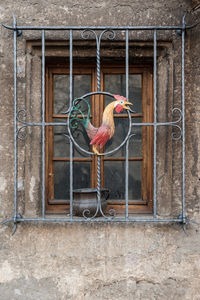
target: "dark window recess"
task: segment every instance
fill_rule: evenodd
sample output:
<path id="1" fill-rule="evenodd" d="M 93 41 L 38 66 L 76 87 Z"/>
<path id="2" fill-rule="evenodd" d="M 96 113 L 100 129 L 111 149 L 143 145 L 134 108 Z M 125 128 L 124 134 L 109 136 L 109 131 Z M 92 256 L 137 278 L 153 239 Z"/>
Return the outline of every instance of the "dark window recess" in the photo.
<path id="1" fill-rule="evenodd" d="M 128 151 L 128 206 L 130 213 L 152 213 L 153 185 L 153 150 L 153 133 L 152 128 L 138 126 L 132 128 L 130 135 Z M 46 155 L 46 177 L 48 178 L 50 174 L 54 174 L 46 182 L 47 199 L 46 208 L 48 213 L 62 212 L 66 214 L 70 212 L 70 142 L 66 125 L 62 126 L 56 126 L 46 131 L 47 136 Z M 125 200 L 125 193 L 126 180 L 125 176 L 126 166 L 126 145 L 125 145 L 111 155 L 101 157 L 101 188 L 105 188 L 109 189 L 109 198 L 107 201 L 107 212 L 111 207 L 118 215 L 123 215 L 126 209 Z M 134 111 L 131 115 L 132 123 L 153 122 L 152 78 L 152 66 L 129 66 L 129 100 L 133 103 Z M 46 66 L 48 80 L 47 85 L 47 89 L 52 91 L 46 101 L 46 122 L 61 122 L 66 123 L 67 117 L 66 112 L 69 107 L 69 67 L 66 65 L 51 67 Z M 74 146 L 73 151 L 73 189 L 97 188 L 97 157 L 92 155 L 85 155 L 78 149 Z M 126 84 L 125 65 L 119 63 L 114 65 L 102 64 L 101 73 L 101 79 L 102 91 L 122 95 L 126 95 Z M 90 91 L 94 91 L 96 84 L 96 69 L 95 65 L 79 64 L 74 64 L 72 80 L 73 99 L 86 94 Z M 107 142 L 104 148 L 104 152 L 110 152 L 121 144 L 127 135 L 129 130 L 129 118 L 125 111 L 120 114 L 114 113 L 115 130 L 115 134 L 112 139 Z M 110 96 L 102 96 L 96 95 L 88 99 L 91 109 L 90 120 L 98 128 L 101 124 L 102 112 L 108 104 L 114 100 L 110 100 Z M 88 151 L 91 151 L 90 142 L 85 129 L 80 125 L 73 133 L 74 139 L 80 146 Z M 147 107 L 146 98 L 151 99 Z M 146 141 L 147 136 L 149 141 L 148 145 Z"/>

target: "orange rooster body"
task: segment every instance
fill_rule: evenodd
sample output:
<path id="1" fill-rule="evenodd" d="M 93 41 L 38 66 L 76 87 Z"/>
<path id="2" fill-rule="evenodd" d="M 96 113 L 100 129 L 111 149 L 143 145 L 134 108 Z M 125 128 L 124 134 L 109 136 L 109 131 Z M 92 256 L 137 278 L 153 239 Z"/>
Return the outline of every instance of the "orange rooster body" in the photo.
<path id="1" fill-rule="evenodd" d="M 117 95 L 113 95 L 116 100 L 107 105 L 103 113 L 101 127 L 97 128 L 92 125 L 90 121 L 88 121 L 87 126 L 85 126 L 86 131 L 88 136 L 91 140 L 90 145 L 93 145 L 93 152 L 97 154 L 97 155 L 101 155 L 97 149 L 98 145 L 99 146 L 101 150 L 108 140 L 112 138 L 115 132 L 114 115 L 113 117 L 114 110 L 118 113 L 122 112 L 123 110 L 124 109 L 129 110 L 131 109 L 125 105 L 132 105 L 132 103 L 126 101 L 126 98 L 122 96 Z"/>

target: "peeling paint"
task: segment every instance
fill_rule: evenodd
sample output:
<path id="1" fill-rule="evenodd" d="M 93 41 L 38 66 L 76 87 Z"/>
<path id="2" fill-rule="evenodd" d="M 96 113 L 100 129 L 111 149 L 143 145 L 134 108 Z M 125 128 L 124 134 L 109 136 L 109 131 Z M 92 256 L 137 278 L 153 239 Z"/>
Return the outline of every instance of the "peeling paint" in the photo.
<path id="1" fill-rule="evenodd" d="M 18 186 L 17 187 L 18 191 L 20 191 L 24 190 L 24 182 L 22 181 L 18 181 Z"/>
<path id="2" fill-rule="evenodd" d="M 14 278 L 15 278 L 15 271 L 14 273 L 13 269 L 8 261 L 7 260 L 3 262 L 0 268 L 0 281 L 1 283 L 5 282 L 10 281 Z"/>
<path id="3" fill-rule="evenodd" d="M 34 190 L 36 181 L 34 176 L 32 176 L 31 179 L 30 184 L 30 188 L 29 193 L 30 201 L 33 202 L 34 200 Z"/>
<path id="4" fill-rule="evenodd" d="M 0 192 L 6 191 L 5 190 L 7 186 L 7 179 L 6 181 L 5 177 L 0 177 Z"/>

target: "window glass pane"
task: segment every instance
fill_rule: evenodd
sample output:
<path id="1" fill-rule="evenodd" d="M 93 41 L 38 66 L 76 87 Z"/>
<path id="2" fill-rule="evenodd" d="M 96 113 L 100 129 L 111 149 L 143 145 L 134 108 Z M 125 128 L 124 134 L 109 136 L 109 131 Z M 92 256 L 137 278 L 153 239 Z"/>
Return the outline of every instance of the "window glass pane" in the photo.
<path id="1" fill-rule="evenodd" d="M 74 174 L 73 181 L 73 188 L 75 189 L 88 188 L 90 187 L 91 179 L 91 175 L 90 171 L 91 163 L 89 162 L 74 162 L 73 165 L 73 170 Z"/>
<path id="2" fill-rule="evenodd" d="M 54 113 L 57 114 L 64 113 L 69 107 L 70 80 L 70 76 L 68 75 L 54 75 Z M 91 91 L 91 75 L 73 75 L 73 99 L 80 97 L 85 94 Z"/>
<path id="3" fill-rule="evenodd" d="M 129 161 L 129 200 L 138 200 L 142 199 L 141 183 L 142 171 L 142 162 L 140 161 Z"/>
<path id="4" fill-rule="evenodd" d="M 129 99 L 130 101 L 133 105 L 133 110 L 137 113 L 142 113 L 142 75 L 140 74 L 134 74 L 136 75 L 130 74 L 129 77 Z"/>
<path id="5" fill-rule="evenodd" d="M 129 74 L 129 101 L 133 103 L 133 110 L 137 113 L 142 113 L 142 75 L 140 74 Z M 125 97 L 126 95 L 126 78 L 125 74 L 106 74 L 105 76 L 104 74 L 105 86 L 105 91 L 113 94 L 117 94 L 121 95 Z M 105 98 L 105 105 L 106 105 L 112 101 L 113 101 L 111 97 L 107 96 Z"/>
<path id="6" fill-rule="evenodd" d="M 125 191 L 125 178 L 124 174 L 125 174 L 124 166 L 125 166 L 124 162 L 109 161 L 105 161 L 107 162 L 104 162 L 104 187 L 109 189 L 110 190 L 110 194 L 109 199 L 112 200 L 120 200 L 124 199 Z"/>
<path id="7" fill-rule="evenodd" d="M 67 162 L 54 162 L 54 199 L 65 200 L 69 199 L 70 177 L 70 164 Z M 90 173 L 90 163 L 88 162 L 74 162 L 73 165 L 73 174 L 74 172 L 73 181 L 73 187 L 74 189 L 79 188 L 86 188 L 90 187 L 90 180 L 91 182 Z"/>
<path id="8" fill-rule="evenodd" d="M 104 186 L 110 190 L 110 195 L 109 199 L 114 200 L 124 200 L 125 198 L 125 162 L 107 161 L 106 161 L 104 165 Z M 140 200 L 142 196 L 141 195 L 141 168 L 142 162 L 138 161 L 129 161 L 129 200 Z"/>
<path id="9" fill-rule="evenodd" d="M 114 149 L 122 143 L 126 136 L 128 132 L 129 122 L 128 118 L 115 118 L 115 133 L 113 137 L 106 143 L 104 152 L 105 151 L 106 152 L 110 151 Z M 142 155 L 142 126 L 136 126 L 132 128 L 131 134 L 135 135 L 131 137 L 129 141 L 129 157 L 141 157 Z M 124 146 L 114 153 L 109 156 L 111 157 L 125 157 L 126 153 L 126 147 Z M 141 123 L 142 119 L 140 118 L 133 118 L 132 121 L 134 122 Z"/>
<path id="10" fill-rule="evenodd" d="M 69 105 L 69 75 L 54 75 L 54 113 L 57 114 L 65 112 L 68 109 Z"/>
<path id="11" fill-rule="evenodd" d="M 74 140 L 75 140 L 80 147 L 87 151 L 90 151 L 90 140 L 88 136 L 84 127 L 80 125 L 79 125 L 78 129 L 76 129 L 73 133 Z M 75 146 L 74 147 L 74 157 L 86 157 L 89 155 L 85 154 Z"/>
<path id="12" fill-rule="evenodd" d="M 91 92 L 91 75 L 74 75 L 73 78 L 73 96 L 74 99 L 78 97 L 80 97 L 87 93 Z"/>
<path id="13" fill-rule="evenodd" d="M 54 157 L 68 157 L 69 155 L 69 138 L 66 136 L 64 135 L 68 135 L 68 131 L 67 126 L 63 125 L 65 126 L 54 126 L 53 131 L 54 129 Z M 66 122 L 66 119 L 57 119 L 59 118 L 53 120 L 56 122 L 60 122 L 58 123 L 65 122 Z"/>
<path id="14" fill-rule="evenodd" d="M 70 172 L 69 174 L 70 169 L 69 167 L 69 163 L 65 162 L 54 162 L 54 199 L 64 200 L 69 199 L 69 180 Z"/>
<path id="15" fill-rule="evenodd" d="M 130 138 L 129 143 L 129 157 L 141 157 L 142 155 L 142 126 L 132 126 L 131 136 L 133 133 L 134 135 Z M 142 122 L 142 118 L 132 118 L 132 123 L 140 123 Z"/>
<path id="16" fill-rule="evenodd" d="M 127 118 L 116 118 L 118 117 L 114 118 L 115 126 L 115 133 L 113 137 L 106 143 L 104 152 L 107 152 L 112 150 L 119 146 L 124 140 L 127 135 L 128 131 L 129 123 L 129 119 Z M 116 152 L 111 155 L 113 157 L 118 157 L 125 156 L 125 147 L 122 147 Z"/>

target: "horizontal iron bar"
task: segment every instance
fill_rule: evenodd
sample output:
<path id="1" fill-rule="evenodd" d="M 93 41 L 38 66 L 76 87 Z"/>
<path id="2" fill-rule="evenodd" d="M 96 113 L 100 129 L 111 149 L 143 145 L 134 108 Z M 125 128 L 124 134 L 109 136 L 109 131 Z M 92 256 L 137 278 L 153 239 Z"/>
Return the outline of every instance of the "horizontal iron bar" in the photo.
<path id="1" fill-rule="evenodd" d="M 144 219 L 132 218 L 127 218 L 129 219 L 121 218 L 111 219 L 109 220 L 104 218 L 100 219 L 100 218 L 88 220 L 89 219 L 79 218 L 81 219 L 72 218 L 74 219 L 66 218 L 21 218 L 14 220 L 14 218 L 12 218 L 2 222 L 2 224 L 4 224 L 12 222 L 43 222 L 68 223 L 73 223 L 78 222 L 76 223 L 85 222 L 109 222 L 114 223 L 118 222 L 131 223 L 131 222 L 136 223 L 188 223 L 191 221 L 187 219 L 183 220 L 182 218 L 168 219 L 148 219 L 142 218 Z"/>
<path id="2" fill-rule="evenodd" d="M 21 122 L 19 119 L 18 121 L 26 126 L 68 126 L 67 122 L 47 122 L 41 123 L 43 122 L 39 123 L 36 123 L 32 122 L 34 123 L 28 122 Z"/>
<path id="3" fill-rule="evenodd" d="M 176 120 L 175 122 L 160 122 L 144 123 L 145 122 L 141 123 L 132 123 L 132 126 L 164 126 L 177 125 L 177 124 Z"/>
<path id="4" fill-rule="evenodd" d="M 0 24 L 4 27 L 11 30 L 83 30 L 87 29 L 92 30 L 156 30 L 183 30 L 192 28 L 196 25 L 195 24 L 187 26 L 183 25 L 161 26 L 115 26 L 19 26 L 13 27 L 6 24 Z"/>
<path id="5" fill-rule="evenodd" d="M 47 126 L 68 126 L 67 122 L 51 122 L 39 123 L 23 122 L 21 123 L 25 125 L 26 126 L 44 126 L 42 125 Z M 175 125 L 178 123 L 174 122 L 155 122 L 157 123 L 151 122 L 153 123 L 132 123 L 132 126 L 166 126 Z M 20 120 L 19 121 L 20 123 Z"/>

